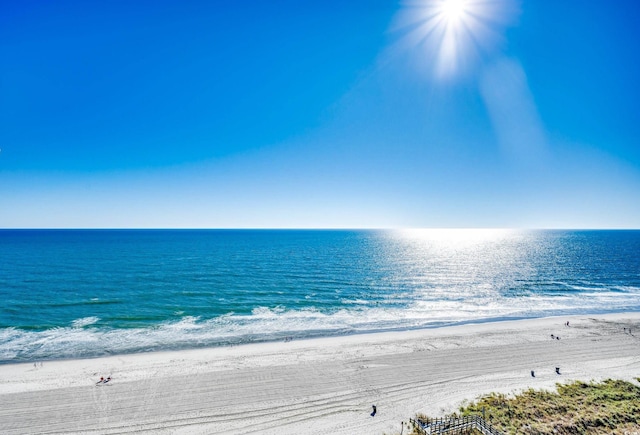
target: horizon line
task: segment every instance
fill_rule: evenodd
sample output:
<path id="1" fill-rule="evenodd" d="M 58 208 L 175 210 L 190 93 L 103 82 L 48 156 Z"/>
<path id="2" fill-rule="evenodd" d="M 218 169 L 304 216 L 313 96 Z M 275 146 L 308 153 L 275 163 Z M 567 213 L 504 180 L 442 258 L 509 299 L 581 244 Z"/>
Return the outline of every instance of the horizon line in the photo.
<path id="1" fill-rule="evenodd" d="M 85 231 L 133 231 L 137 230 L 144 231 L 179 231 L 183 230 L 204 231 L 242 230 L 289 231 L 303 230 L 308 231 L 388 231 L 435 230 L 504 230 L 537 231 L 547 230 L 551 231 L 555 230 L 559 231 L 563 230 L 586 231 L 629 231 L 640 230 L 640 228 L 618 227 L 0 227 L 0 231 L 27 231 L 31 230 L 54 231 L 58 230 Z"/>

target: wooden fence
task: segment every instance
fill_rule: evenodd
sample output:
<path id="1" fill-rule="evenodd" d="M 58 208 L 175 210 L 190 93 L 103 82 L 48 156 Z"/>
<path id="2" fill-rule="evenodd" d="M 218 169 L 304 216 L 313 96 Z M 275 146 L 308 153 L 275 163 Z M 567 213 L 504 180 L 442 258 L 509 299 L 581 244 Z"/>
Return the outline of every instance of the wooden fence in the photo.
<path id="1" fill-rule="evenodd" d="M 463 417 L 451 417 L 431 419 L 410 419 L 410 421 L 417 430 L 426 435 L 462 435 L 469 434 L 474 429 L 480 432 L 484 435 L 504 435 L 488 423 L 481 416 L 465 416 Z"/>

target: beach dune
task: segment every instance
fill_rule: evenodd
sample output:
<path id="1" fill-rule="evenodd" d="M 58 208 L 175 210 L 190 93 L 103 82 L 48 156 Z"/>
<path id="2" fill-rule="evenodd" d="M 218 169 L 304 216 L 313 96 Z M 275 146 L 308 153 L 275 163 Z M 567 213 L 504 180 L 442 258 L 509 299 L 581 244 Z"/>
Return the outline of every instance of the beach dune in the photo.
<path id="1" fill-rule="evenodd" d="M 528 388 L 553 388 L 556 382 L 613 378 L 632 380 L 640 375 L 640 313 L 620 313 L 485 323 L 433 329 L 383 333 L 172 352 L 160 352 L 80 360 L 50 361 L 0 366 L 0 434 L 53 433 L 279 434 L 366 434 L 401 433 L 401 424 L 418 413 L 438 415 L 456 410 L 462 402 L 492 391 L 509 393 Z M 95 382 L 109 376 L 113 378 L 106 384 Z M 377 415 L 371 416 L 372 404 L 377 407 Z"/>

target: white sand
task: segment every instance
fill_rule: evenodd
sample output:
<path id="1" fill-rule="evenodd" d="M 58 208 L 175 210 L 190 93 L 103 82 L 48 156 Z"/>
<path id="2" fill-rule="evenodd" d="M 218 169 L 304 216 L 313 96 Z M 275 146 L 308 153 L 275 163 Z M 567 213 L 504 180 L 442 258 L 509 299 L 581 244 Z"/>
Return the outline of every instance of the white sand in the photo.
<path id="1" fill-rule="evenodd" d="M 400 433 L 402 423 L 419 412 L 434 416 L 453 411 L 464 401 L 492 391 L 515 392 L 527 388 L 553 388 L 556 382 L 575 380 L 598 380 L 610 377 L 628 380 L 640 376 L 640 312 L 489 323 L 427 330 L 387 333 L 176 352 L 151 353 L 82 360 L 45 362 L 35 368 L 33 364 L 0 365 L 0 434 L 52 433 L 275 434 L 342 434 L 346 435 Z M 110 376 L 113 381 L 101 387 L 94 384 L 101 376 Z M 370 417 L 372 403 L 377 406 L 377 416 Z M 550 334 L 560 335 L 561 340 L 551 340 Z M 555 373 L 555 366 L 560 366 L 561 376 Z M 622 330 L 631 327 L 632 335 Z"/>

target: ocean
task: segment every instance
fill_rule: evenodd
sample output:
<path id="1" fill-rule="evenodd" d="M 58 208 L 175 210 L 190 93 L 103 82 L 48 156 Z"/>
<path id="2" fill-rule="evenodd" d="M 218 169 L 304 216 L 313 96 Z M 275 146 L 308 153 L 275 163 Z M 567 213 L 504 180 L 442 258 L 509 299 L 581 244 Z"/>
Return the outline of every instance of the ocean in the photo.
<path id="1" fill-rule="evenodd" d="M 255 342 L 434 327 L 467 323 L 561 315 L 634 311 L 640 310 L 640 230 L 592 231 L 537 230 L 461 230 L 0 230 L 0 364 L 239 344 Z"/>

